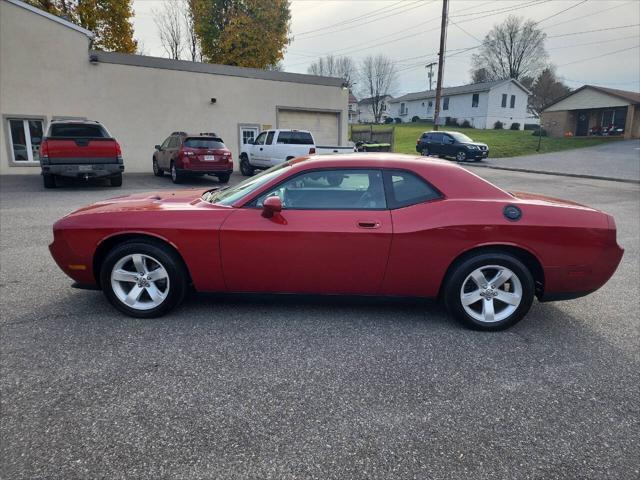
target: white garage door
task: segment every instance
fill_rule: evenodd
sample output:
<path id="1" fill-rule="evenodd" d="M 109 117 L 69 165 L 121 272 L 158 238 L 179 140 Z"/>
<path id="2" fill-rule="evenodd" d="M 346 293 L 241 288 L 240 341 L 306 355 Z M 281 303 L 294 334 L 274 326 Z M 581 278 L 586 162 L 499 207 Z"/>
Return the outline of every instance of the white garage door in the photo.
<path id="1" fill-rule="evenodd" d="M 280 109 L 278 113 L 278 128 L 291 129 L 307 130 L 311 132 L 317 145 L 339 145 L 339 130 L 338 113 L 328 112 L 320 112 L 300 110 L 284 110 Z"/>

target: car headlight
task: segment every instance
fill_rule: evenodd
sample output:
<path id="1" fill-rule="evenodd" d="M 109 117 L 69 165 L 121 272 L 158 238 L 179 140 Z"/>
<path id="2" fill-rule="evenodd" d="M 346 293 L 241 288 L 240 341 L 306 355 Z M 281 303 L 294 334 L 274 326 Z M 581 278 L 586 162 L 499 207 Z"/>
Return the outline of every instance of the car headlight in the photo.
<path id="1" fill-rule="evenodd" d="M 468 145 L 467 148 L 471 150 L 476 150 L 479 148 L 476 146 L 472 145 Z"/>

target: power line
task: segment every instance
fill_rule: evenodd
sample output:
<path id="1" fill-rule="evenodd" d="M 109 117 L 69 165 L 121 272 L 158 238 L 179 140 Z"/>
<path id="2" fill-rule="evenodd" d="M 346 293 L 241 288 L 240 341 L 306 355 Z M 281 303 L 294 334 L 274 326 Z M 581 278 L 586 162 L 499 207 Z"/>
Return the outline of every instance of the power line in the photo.
<path id="1" fill-rule="evenodd" d="M 627 28 L 640 26 L 640 24 L 628 24 L 630 25 L 625 25 L 614 27 L 604 28 L 592 30 L 562 34 L 550 36 L 546 38 L 558 38 L 562 37 L 578 35 L 587 33 L 591 33 L 603 31 L 607 31 Z"/>
<path id="2" fill-rule="evenodd" d="M 544 28 L 551 28 L 560 25 L 568 23 L 581 19 L 600 14 L 613 9 L 633 3 L 637 3 L 636 0 L 631 0 L 631 1 L 604 9 L 599 10 L 595 12 L 580 16 L 576 17 L 550 25 L 549 25 Z"/>
<path id="3" fill-rule="evenodd" d="M 535 22 L 537 26 L 538 25 L 543 22 L 551 18 L 553 18 L 561 14 L 578 6 L 586 2 L 588 0 L 581 0 L 575 4 L 551 15 Z"/>
<path id="4" fill-rule="evenodd" d="M 625 51 L 636 49 L 636 48 L 640 48 L 640 44 L 638 45 L 618 50 L 609 52 L 596 56 L 586 58 L 567 63 L 560 65 L 557 67 L 561 67 L 578 63 L 603 57 L 614 54 L 621 53 Z"/>

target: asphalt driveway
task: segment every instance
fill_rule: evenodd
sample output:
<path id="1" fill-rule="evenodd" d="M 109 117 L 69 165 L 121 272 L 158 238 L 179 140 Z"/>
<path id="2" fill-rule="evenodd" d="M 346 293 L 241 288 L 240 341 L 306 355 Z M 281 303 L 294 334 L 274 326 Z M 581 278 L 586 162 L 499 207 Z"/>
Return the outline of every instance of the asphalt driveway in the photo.
<path id="1" fill-rule="evenodd" d="M 490 159 L 483 161 L 484 165 L 496 167 L 528 170 L 534 171 L 617 179 L 640 182 L 640 140 L 628 140 L 611 142 L 593 147 L 536 155 Z M 543 136 L 542 142 L 546 141 Z"/>
<path id="2" fill-rule="evenodd" d="M 617 217 L 619 243 L 627 250 L 618 271 L 606 286 L 586 298 L 551 304 L 535 303 L 528 317 L 507 332 L 481 333 L 460 328 L 437 303 L 374 299 L 194 295 L 170 315 L 156 320 L 131 319 L 114 311 L 99 292 L 74 290 L 48 254 L 52 223 L 67 212 L 92 201 L 133 192 L 173 187 L 169 180 L 146 175 L 126 175 L 121 189 L 91 185 L 44 191 L 39 176 L 0 178 L 0 401 L 1 413 L 0 478 L 12 479 L 208 479 L 217 478 L 300 479 L 637 479 L 640 475 L 640 320 L 638 316 L 640 191 L 639 185 L 483 169 L 474 170 L 503 188 L 559 196 L 604 209 Z M 216 180 L 200 179 L 192 185 L 214 185 Z"/>

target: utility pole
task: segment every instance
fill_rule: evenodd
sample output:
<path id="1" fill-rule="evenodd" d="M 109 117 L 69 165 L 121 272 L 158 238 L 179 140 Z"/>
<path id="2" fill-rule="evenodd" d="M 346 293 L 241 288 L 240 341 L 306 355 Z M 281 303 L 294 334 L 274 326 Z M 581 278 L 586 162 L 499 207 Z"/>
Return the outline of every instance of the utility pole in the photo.
<path id="1" fill-rule="evenodd" d="M 432 88 L 432 79 L 434 74 L 433 71 L 433 67 L 438 64 L 435 62 L 433 62 L 428 64 L 424 67 L 427 68 L 429 70 L 427 74 L 428 75 L 429 83 L 429 89 L 431 92 Z"/>
<path id="2" fill-rule="evenodd" d="M 434 130 L 438 131 L 438 124 L 439 120 L 442 85 L 444 67 L 444 63 L 446 44 L 446 39 L 448 16 L 448 0 L 443 0 L 440 43 L 438 65 L 438 71 L 436 92 L 434 116 Z"/>

